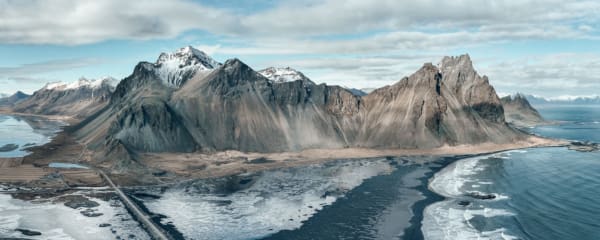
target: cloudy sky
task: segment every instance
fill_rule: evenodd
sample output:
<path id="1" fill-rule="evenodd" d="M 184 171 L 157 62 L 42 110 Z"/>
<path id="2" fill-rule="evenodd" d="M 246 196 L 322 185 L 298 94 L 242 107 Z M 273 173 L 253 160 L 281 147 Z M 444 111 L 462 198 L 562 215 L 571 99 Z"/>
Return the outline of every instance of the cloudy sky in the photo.
<path id="1" fill-rule="evenodd" d="M 474 0 L 438 1 L 424 0 L 420 1 L 386 0 L 375 1 L 355 0 L 310 0 L 278 1 L 268 0 L 240 1 L 201 0 L 145 1 L 99 0 L 0 0 L 0 92 L 10 93 L 20 89 L 30 93 L 52 81 L 74 81 L 81 77 L 94 78 L 112 76 L 120 79 L 129 75 L 138 61 L 155 61 L 160 52 L 170 52 L 184 46 L 191 45 L 206 52 L 219 61 L 237 57 L 257 70 L 270 66 L 289 66 L 299 70 L 316 82 L 359 88 L 373 88 L 390 84 L 415 71 L 425 62 L 437 63 L 444 55 L 470 54 L 479 73 L 488 76 L 499 93 L 523 92 L 548 97 L 571 95 L 586 96 L 600 94 L 600 1 L 514 0 L 488 1 Z"/>

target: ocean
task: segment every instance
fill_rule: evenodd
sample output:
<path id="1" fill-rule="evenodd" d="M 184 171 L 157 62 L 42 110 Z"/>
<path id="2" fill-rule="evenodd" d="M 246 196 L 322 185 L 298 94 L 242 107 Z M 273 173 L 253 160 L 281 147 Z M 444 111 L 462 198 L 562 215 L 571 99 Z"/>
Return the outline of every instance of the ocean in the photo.
<path id="1" fill-rule="evenodd" d="M 600 152 L 578 152 L 562 147 L 539 148 L 511 151 L 484 156 L 463 159 L 453 163 L 434 175 L 429 184 L 429 188 L 438 194 L 445 197 L 444 201 L 434 203 L 425 209 L 422 230 L 427 239 L 599 239 L 600 233 Z M 530 130 L 534 133 L 544 136 L 581 141 L 600 142 L 599 126 L 600 116 L 600 106 L 545 106 L 538 109 L 547 120 L 559 121 L 557 125 L 542 126 Z M 470 197 L 474 193 L 481 195 L 492 194 L 496 199 L 484 200 L 474 199 Z"/>

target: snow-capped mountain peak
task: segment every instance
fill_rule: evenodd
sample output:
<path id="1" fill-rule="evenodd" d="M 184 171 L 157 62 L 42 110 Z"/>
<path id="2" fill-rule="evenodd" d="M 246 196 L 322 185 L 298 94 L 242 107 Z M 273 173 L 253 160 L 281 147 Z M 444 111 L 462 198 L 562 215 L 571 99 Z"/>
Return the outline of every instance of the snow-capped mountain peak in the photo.
<path id="1" fill-rule="evenodd" d="M 288 67 L 282 68 L 270 67 L 259 71 L 258 72 L 262 75 L 274 83 L 279 83 L 290 82 L 300 80 L 310 85 L 315 84 L 300 72 L 292 68 Z"/>
<path id="2" fill-rule="evenodd" d="M 181 48 L 172 53 L 161 53 L 154 66 L 154 70 L 162 81 L 164 83 L 168 86 L 177 88 L 181 86 L 187 79 L 192 77 L 198 71 L 210 71 L 222 65 L 204 52 L 187 45 L 187 47 Z"/>

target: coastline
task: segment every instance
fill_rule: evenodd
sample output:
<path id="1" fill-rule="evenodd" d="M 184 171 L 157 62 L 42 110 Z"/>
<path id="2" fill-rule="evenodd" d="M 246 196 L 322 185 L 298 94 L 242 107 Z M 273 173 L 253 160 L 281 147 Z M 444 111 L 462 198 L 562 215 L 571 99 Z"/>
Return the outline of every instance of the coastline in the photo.
<path id="1" fill-rule="evenodd" d="M 63 121 L 71 125 L 72 124 L 77 123 L 79 120 L 73 117 L 64 115 L 43 115 L 37 114 L 25 113 L 15 112 L 9 109 L 0 107 L 0 115 L 24 116 L 27 117 L 27 116 L 32 117 L 37 117 L 46 119 L 50 120 Z"/>
<path id="2" fill-rule="evenodd" d="M 433 149 L 376 149 L 356 148 L 334 149 L 313 149 L 296 152 L 268 153 L 247 153 L 236 151 L 227 151 L 208 154 L 204 153 L 149 153 L 141 155 L 141 163 L 150 168 L 175 174 L 179 180 L 211 178 L 283 168 L 294 167 L 312 164 L 323 163 L 328 161 L 344 159 L 362 159 L 386 157 L 390 156 L 401 157 L 421 156 L 446 157 L 487 154 L 504 151 L 528 148 L 565 146 L 569 144 L 567 141 L 550 139 L 534 136 L 530 136 L 527 140 L 506 144 L 500 144 L 488 143 L 473 145 L 446 146 Z M 161 180 L 170 180 L 166 177 Z"/>
<path id="3" fill-rule="evenodd" d="M 213 178 L 267 170 L 300 166 L 342 159 L 356 159 L 375 158 L 391 156 L 422 156 L 449 157 L 453 156 L 483 154 L 509 150 L 537 147 L 566 146 L 569 142 L 562 140 L 552 139 L 531 135 L 525 140 L 506 144 L 488 143 L 469 145 L 446 146 L 430 149 L 383 149 L 361 148 L 319 149 L 310 149 L 294 152 L 260 153 L 244 152 L 231 150 L 209 153 L 141 153 L 136 157 L 141 169 L 119 173 L 110 170 L 112 164 L 93 162 L 94 152 L 87 149 L 85 145 L 78 142 L 64 129 L 59 132 L 46 144 L 29 148 L 31 153 L 19 159 L 20 166 L 12 166 L 14 171 L 23 166 L 42 169 L 47 173 L 64 171 L 59 169 L 50 169 L 46 166 L 51 162 L 60 162 L 82 164 L 95 168 L 104 169 L 118 184 L 126 186 L 163 184 L 173 183 L 195 179 Z M 97 186 L 103 183 L 93 171 L 81 172 L 69 177 L 69 182 L 78 186 Z M 74 124 L 79 120 L 68 116 L 17 113 L 5 108 L 0 108 L 0 114 L 6 115 L 40 117 L 50 120 L 65 121 L 70 125 Z M 28 179 L 14 179 L 18 182 L 26 183 L 42 179 L 40 174 Z M 9 176 L 4 176 L 2 182 L 12 182 Z M 17 170 L 13 176 L 19 176 Z"/>
<path id="4" fill-rule="evenodd" d="M 455 156 L 485 154 L 503 151 L 536 147 L 567 146 L 569 142 L 561 140 L 544 138 L 531 135 L 527 140 L 505 144 L 486 143 L 474 145 L 445 146 L 432 149 L 381 149 L 359 148 L 327 149 L 312 149 L 295 152 L 263 153 L 249 153 L 232 150 L 210 153 L 143 153 L 139 155 L 139 162 L 145 169 L 141 171 L 118 173 L 109 173 L 120 185 L 127 186 L 166 184 L 198 179 L 214 178 L 253 172 L 322 163 L 333 160 L 348 159 L 363 159 L 393 156 L 420 156 L 451 157 Z M 47 167 L 48 163 L 55 161 L 70 163 L 85 164 L 92 167 L 107 168 L 92 162 L 92 153 L 63 130 L 56 135 L 50 142 L 43 145 L 30 148 L 31 154 L 18 158 L 19 166 L 9 165 L 14 171 L 24 166 L 43 169 L 46 174 L 53 172 L 69 172 L 61 169 L 51 169 Z M 70 170 L 75 172 L 68 176 L 69 183 L 78 186 L 99 186 L 102 182 L 94 171 Z M 25 180 L 18 178 L 14 180 L 25 184 L 35 182 L 35 186 L 39 186 L 38 180 L 42 180 L 42 175 L 35 175 L 39 178 L 34 177 Z M 9 175 L 4 177 L 2 182 L 12 182 Z M 14 177 L 18 176 L 18 170 L 14 172 Z"/>

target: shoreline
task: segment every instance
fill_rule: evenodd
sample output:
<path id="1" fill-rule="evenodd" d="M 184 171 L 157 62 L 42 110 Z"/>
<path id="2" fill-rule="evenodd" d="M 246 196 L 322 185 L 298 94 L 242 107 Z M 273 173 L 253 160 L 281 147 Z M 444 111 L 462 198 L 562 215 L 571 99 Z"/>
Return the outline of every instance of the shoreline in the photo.
<path id="1" fill-rule="evenodd" d="M 568 141 L 550 139 L 534 136 L 530 136 L 527 140 L 508 144 L 499 144 L 487 143 L 475 145 L 446 146 L 433 149 L 370 149 L 356 148 L 334 149 L 314 149 L 297 152 L 267 153 L 246 153 L 238 151 L 226 151 L 207 154 L 203 153 L 147 153 L 142 155 L 140 162 L 148 168 L 174 174 L 174 176 L 158 178 L 167 182 L 182 182 L 197 179 L 213 178 L 284 168 L 323 163 L 335 160 L 344 160 L 378 158 L 391 156 L 398 157 L 424 156 L 441 157 L 452 157 L 470 155 L 490 154 L 504 151 L 540 147 L 558 147 L 570 145 Z"/>
<path id="2" fill-rule="evenodd" d="M 25 113 L 15 112 L 9 109 L 6 109 L 0 108 L 0 115 L 18 116 L 31 117 L 37 117 L 46 119 L 51 120 L 59 121 L 63 121 L 69 124 L 72 124 L 78 122 L 79 120 L 73 117 L 64 115 L 43 115 L 37 114 Z"/>
<path id="3" fill-rule="evenodd" d="M 486 143 L 474 145 L 445 146 L 433 149 L 381 149 L 359 148 L 329 149 L 313 149 L 296 152 L 264 153 L 248 153 L 231 150 L 212 153 L 146 153 L 140 154 L 139 163 L 143 170 L 118 173 L 107 171 L 119 185 L 128 186 L 146 186 L 184 182 L 196 179 L 214 178 L 254 172 L 323 163 L 334 160 L 344 160 L 378 158 L 392 156 L 410 157 L 415 156 L 452 157 L 456 156 L 486 154 L 510 150 L 537 147 L 553 147 L 570 145 L 568 141 L 544 138 L 531 135 L 527 140 L 505 144 Z M 82 164 L 103 169 L 107 169 L 100 164 L 94 164 L 91 160 L 90 151 L 83 147 L 63 131 L 58 133 L 49 143 L 30 149 L 33 153 L 20 158 L 21 166 L 12 166 L 14 170 L 18 170 L 14 167 L 30 166 L 50 172 L 59 172 L 78 171 L 71 169 L 56 169 L 47 167 L 48 162 L 60 162 Z M 95 177 L 93 171 L 87 170 L 69 177 L 70 183 L 77 183 L 77 186 L 98 186 L 99 181 L 90 179 Z M 44 181 L 40 178 L 20 183 L 26 185 L 36 182 L 35 186 L 39 186 L 39 181 Z M 7 180 L 7 175 L 1 183 L 10 183 L 15 181 Z M 0 157 L 0 161 L 9 159 Z"/>
<path id="4" fill-rule="evenodd" d="M 0 183 L 12 183 L 17 182 L 26 186 L 56 186 L 56 181 L 44 179 L 45 175 L 52 173 L 69 173 L 61 187 L 80 186 L 99 186 L 102 182 L 95 171 L 81 171 L 70 169 L 57 169 L 46 166 L 52 162 L 57 162 L 81 164 L 104 170 L 121 186 L 144 186 L 176 183 L 199 179 L 213 178 L 248 173 L 322 163 L 334 160 L 344 160 L 378 158 L 392 156 L 424 156 L 447 157 L 493 153 L 501 151 L 538 147 L 566 146 L 570 143 L 564 140 L 552 139 L 531 135 L 527 139 L 516 142 L 503 144 L 489 143 L 470 145 L 444 146 L 432 149 L 385 149 L 363 148 L 310 149 L 294 152 L 260 153 L 245 152 L 230 150 L 208 153 L 199 152 L 191 153 L 139 153 L 136 162 L 136 169 L 131 169 L 122 172 L 110 171 L 115 162 L 109 164 L 92 161 L 94 152 L 89 150 L 70 135 L 63 127 L 48 143 L 27 149 L 32 153 L 25 156 L 12 159 L 13 162 L 19 162 L 18 167 L 13 164 L 0 164 L 0 170 L 7 172 L 13 172 L 16 179 L 12 180 L 8 175 L 1 179 Z M 75 122 L 75 119 L 67 116 L 51 116 L 31 114 L 16 113 L 0 108 L 0 114 L 10 115 L 42 117 L 51 120 L 64 121 L 68 119 Z M 18 178 L 18 170 L 23 167 L 30 169 L 38 169 L 44 171 L 44 176 L 37 174 L 37 178 L 26 179 Z M 0 158 L 1 162 L 11 159 Z"/>

